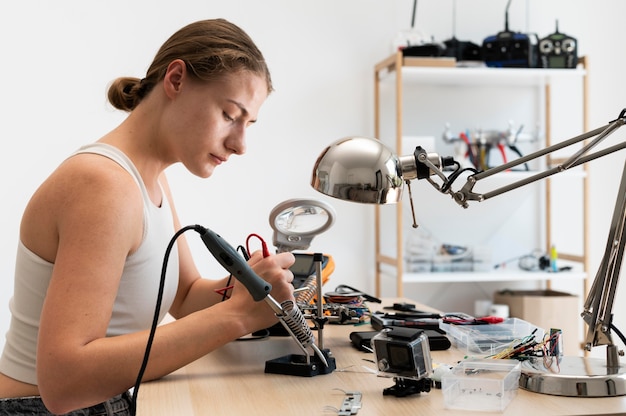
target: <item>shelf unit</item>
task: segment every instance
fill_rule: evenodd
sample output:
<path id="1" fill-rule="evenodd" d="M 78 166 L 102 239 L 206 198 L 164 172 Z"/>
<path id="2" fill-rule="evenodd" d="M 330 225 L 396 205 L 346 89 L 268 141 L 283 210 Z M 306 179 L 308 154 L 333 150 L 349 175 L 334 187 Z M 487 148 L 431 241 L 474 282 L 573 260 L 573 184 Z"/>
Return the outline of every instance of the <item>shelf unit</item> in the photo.
<path id="1" fill-rule="evenodd" d="M 446 58 L 425 58 L 405 57 L 399 52 L 392 55 L 375 65 L 375 137 L 381 139 L 381 82 L 386 79 L 395 75 L 395 85 L 393 89 L 395 110 L 395 146 L 397 154 L 402 154 L 403 138 L 405 77 L 411 80 L 418 79 L 421 85 L 440 85 L 505 86 L 509 85 L 543 88 L 544 106 L 544 143 L 546 147 L 552 144 L 551 134 L 553 117 L 551 106 L 552 80 L 569 77 L 581 80 L 582 112 L 582 130 L 578 134 L 588 130 L 587 96 L 588 92 L 588 63 L 586 57 L 580 57 L 578 68 L 574 69 L 497 68 L 479 67 L 457 67 L 454 61 Z M 514 271 L 429 273 L 404 273 L 404 257 L 403 202 L 396 205 L 395 255 L 385 255 L 381 249 L 381 207 L 375 206 L 375 290 L 378 297 L 381 293 L 381 278 L 388 273 L 390 268 L 395 270 L 397 297 L 403 297 L 403 283 L 408 282 L 467 282 L 490 281 L 534 280 L 545 281 L 548 289 L 552 280 L 562 277 L 555 273 Z M 587 274 L 589 258 L 588 254 L 588 222 L 587 218 L 588 170 L 587 166 L 583 165 L 580 177 L 582 182 L 582 254 L 571 254 L 559 251 L 559 259 L 580 264 L 574 271 L 566 274 L 569 279 L 583 279 L 583 296 L 588 293 L 589 280 Z M 552 215 L 551 188 L 553 179 L 549 178 L 542 181 L 545 187 L 544 221 L 545 227 L 545 248 L 548 253 L 552 239 Z M 548 156 L 545 162 L 548 167 L 554 165 L 563 160 Z"/>

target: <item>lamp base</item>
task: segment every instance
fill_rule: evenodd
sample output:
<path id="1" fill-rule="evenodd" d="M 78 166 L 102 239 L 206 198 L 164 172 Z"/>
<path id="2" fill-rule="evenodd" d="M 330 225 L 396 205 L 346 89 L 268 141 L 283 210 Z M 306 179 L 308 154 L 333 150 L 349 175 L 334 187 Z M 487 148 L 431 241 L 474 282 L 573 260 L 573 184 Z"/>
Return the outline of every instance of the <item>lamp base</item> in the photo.
<path id="1" fill-rule="evenodd" d="M 626 366 L 619 362 L 617 367 L 608 367 L 606 360 L 597 358 L 565 356 L 560 358 L 552 357 L 545 361 L 541 358 L 535 358 L 522 362 L 522 368 L 519 385 L 523 389 L 538 393 L 571 397 L 610 397 L 626 395 Z"/>

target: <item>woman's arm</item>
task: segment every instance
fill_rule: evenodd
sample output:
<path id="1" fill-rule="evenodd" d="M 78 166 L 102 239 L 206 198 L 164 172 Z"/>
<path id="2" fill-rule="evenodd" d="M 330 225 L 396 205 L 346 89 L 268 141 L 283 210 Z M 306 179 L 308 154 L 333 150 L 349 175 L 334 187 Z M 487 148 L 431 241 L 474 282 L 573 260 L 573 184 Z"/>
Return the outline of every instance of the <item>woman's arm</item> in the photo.
<path id="1" fill-rule="evenodd" d="M 25 212 L 22 237 L 28 247 L 54 263 L 54 270 L 42 310 L 37 355 L 38 388 L 46 405 L 54 413 L 62 413 L 99 403 L 133 386 L 142 361 L 148 337 L 148 331 L 107 338 L 106 333 L 125 260 L 138 247 L 142 233 L 143 202 L 134 182 L 125 171 L 112 169 L 110 163 L 99 156 L 70 158 L 42 187 Z M 185 305 L 193 298 L 200 307 L 200 280 L 188 277 L 198 273 L 191 273 L 185 248 L 182 253 L 185 284 L 189 284 L 185 301 L 177 305 L 188 314 L 178 320 L 158 328 L 152 347 L 150 360 L 144 376 L 145 380 L 161 377 L 195 360 L 234 339 L 272 324 L 275 318 L 270 308 L 263 302 L 254 302 L 247 292 L 237 287 L 228 301 L 194 312 Z M 278 296 L 289 296 L 290 262 L 287 256 L 273 256 L 263 260 L 261 272 L 277 283 Z"/>
<path id="2" fill-rule="evenodd" d="M 217 280 L 210 280 L 201 278 L 191 254 L 187 241 L 184 235 L 178 238 L 179 270 L 179 286 L 176 298 L 170 310 L 170 314 L 177 319 L 199 310 L 209 307 L 223 300 L 223 295 L 216 293 L 216 289 L 221 289 L 229 285 L 237 284 L 236 279 L 227 277 Z M 280 301 L 291 298 L 293 287 L 284 285 L 285 276 L 283 272 L 294 262 L 293 254 L 287 253 L 278 254 L 280 266 L 276 264 L 274 255 L 265 260 L 260 251 L 252 254 L 250 263 L 255 272 L 273 285 L 278 285 L 278 289 L 272 294 Z M 182 229 L 175 207 L 169 186 L 164 175 L 161 175 L 161 182 L 168 198 L 172 209 L 176 229 Z M 288 272 L 287 277 L 289 283 L 294 279 Z M 282 264 L 287 264 L 286 268 Z M 285 287 L 289 292 L 285 292 Z M 278 290 L 282 290 L 282 295 Z"/>

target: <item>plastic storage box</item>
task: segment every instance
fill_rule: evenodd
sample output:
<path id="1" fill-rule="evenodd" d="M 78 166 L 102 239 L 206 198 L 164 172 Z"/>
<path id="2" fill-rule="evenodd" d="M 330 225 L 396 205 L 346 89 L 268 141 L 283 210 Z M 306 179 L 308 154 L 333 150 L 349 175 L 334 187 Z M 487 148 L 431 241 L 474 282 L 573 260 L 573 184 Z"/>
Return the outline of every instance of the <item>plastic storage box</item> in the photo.
<path id="1" fill-rule="evenodd" d="M 488 412 L 502 412 L 511 401 L 517 393 L 521 371 L 520 362 L 516 360 L 486 359 L 460 361 L 449 373 L 442 375 L 442 389 L 445 407 L 449 409 L 458 409 Z"/>
<path id="2" fill-rule="evenodd" d="M 536 341 L 542 340 L 544 335 L 544 330 L 537 327 L 519 318 L 509 318 L 498 324 L 468 325 L 458 325 L 441 322 L 439 327 L 445 331 L 453 344 L 458 348 L 467 352 L 482 355 L 492 355 L 501 351 L 514 341 L 522 339 L 527 336 L 534 335 Z"/>

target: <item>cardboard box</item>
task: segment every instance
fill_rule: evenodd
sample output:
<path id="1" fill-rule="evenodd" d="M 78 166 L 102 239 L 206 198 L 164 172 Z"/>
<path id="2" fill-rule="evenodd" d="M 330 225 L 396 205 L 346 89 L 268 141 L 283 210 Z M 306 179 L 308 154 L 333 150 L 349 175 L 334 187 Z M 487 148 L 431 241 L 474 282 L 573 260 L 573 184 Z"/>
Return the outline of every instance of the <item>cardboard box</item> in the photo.
<path id="1" fill-rule="evenodd" d="M 562 329 L 563 351 L 564 355 L 578 356 L 582 354 L 581 346 L 583 321 L 580 315 L 579 297 L 567 293 L 549 290 L 505 290 L 494 293 L 494 304 L 508 304 L 511 317 L 517 317 L 545 330 L 549 334 L 551 328 Z"/>

